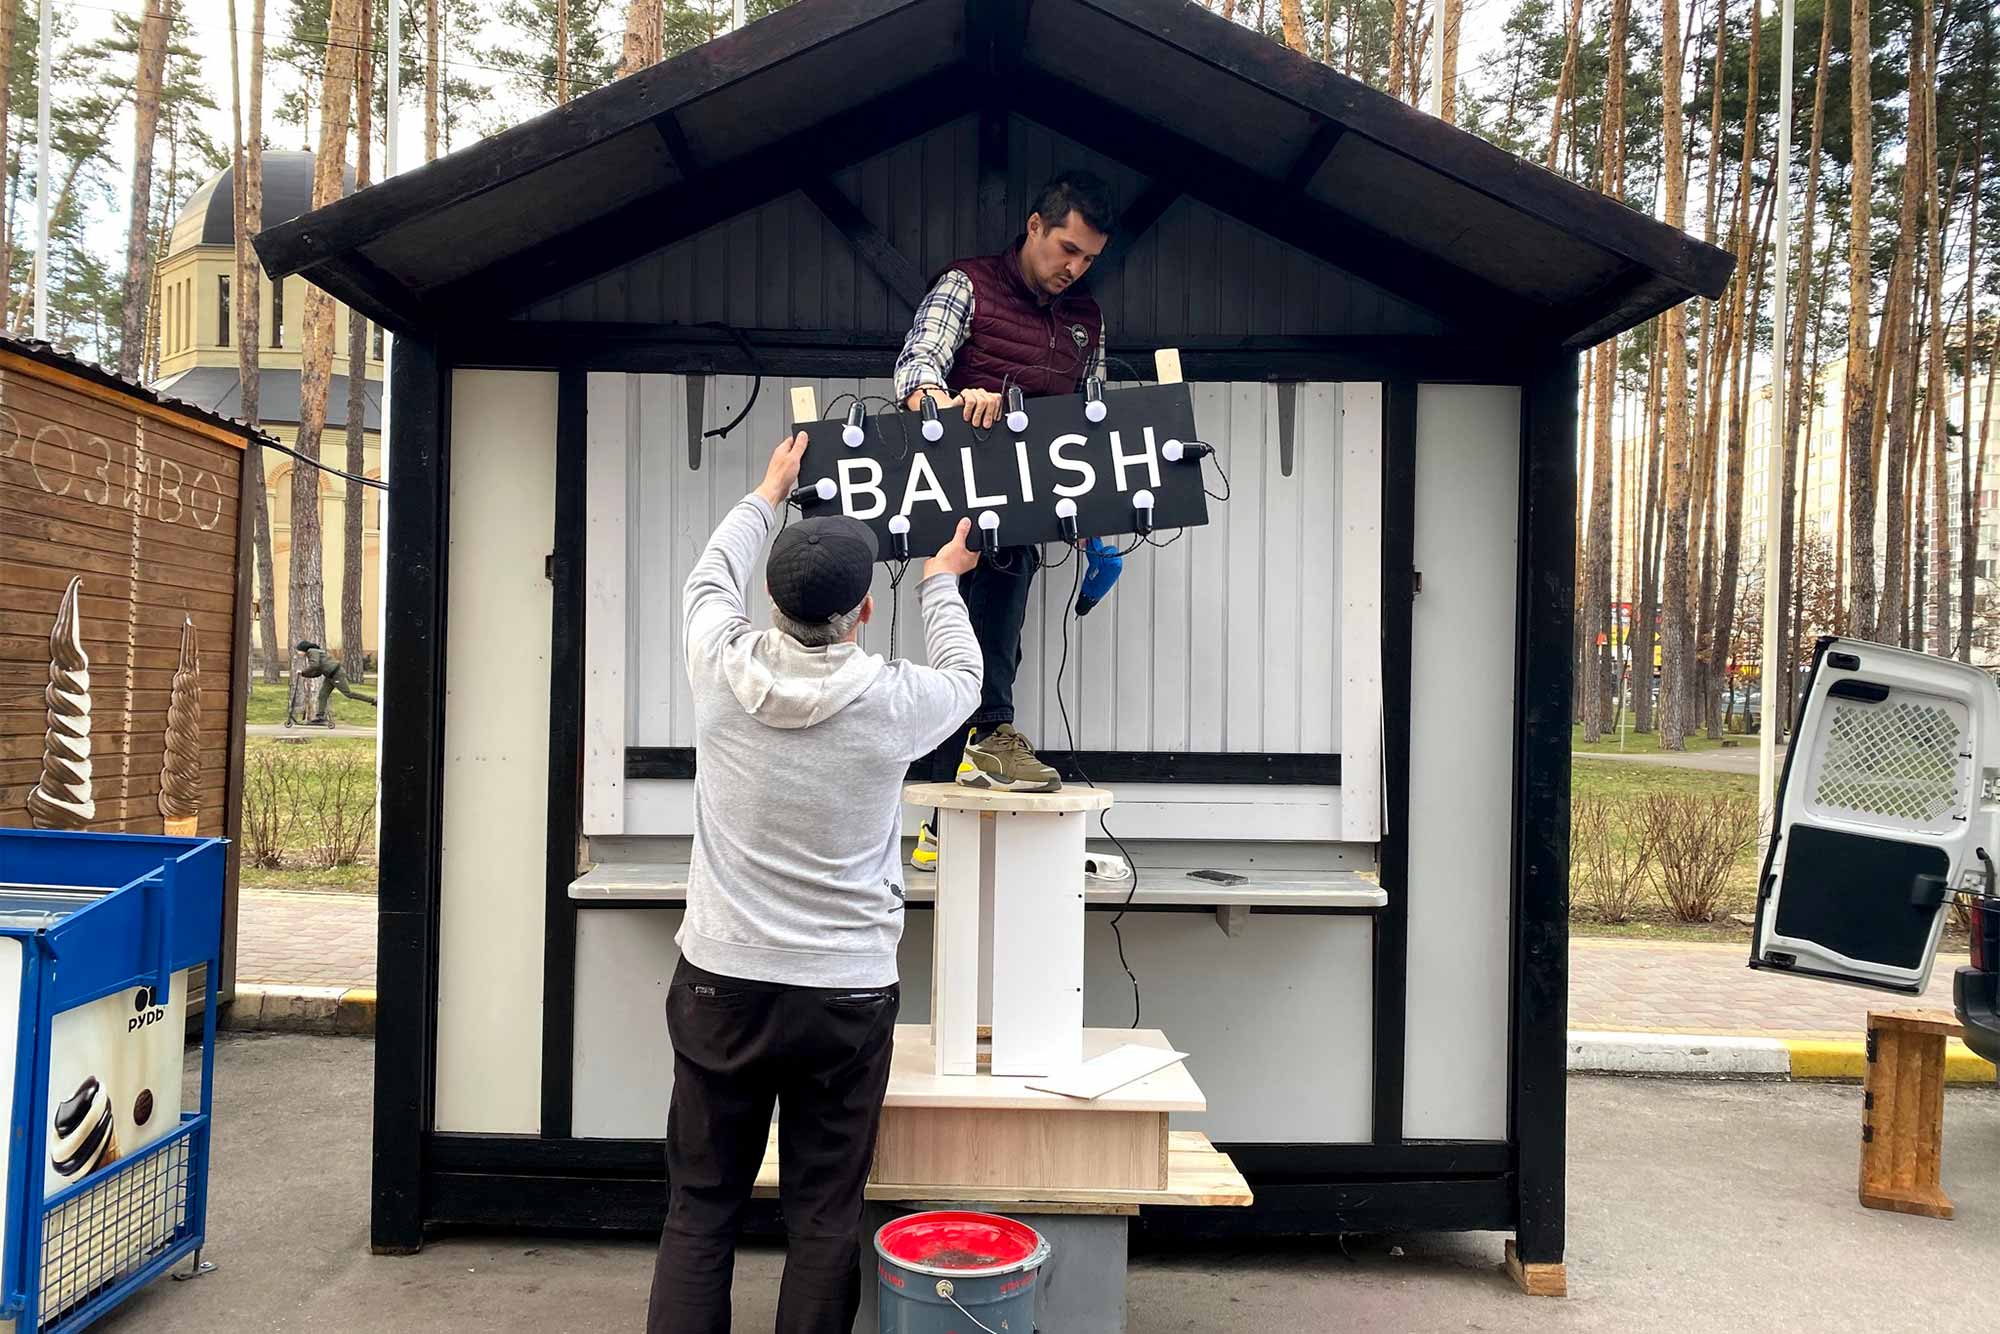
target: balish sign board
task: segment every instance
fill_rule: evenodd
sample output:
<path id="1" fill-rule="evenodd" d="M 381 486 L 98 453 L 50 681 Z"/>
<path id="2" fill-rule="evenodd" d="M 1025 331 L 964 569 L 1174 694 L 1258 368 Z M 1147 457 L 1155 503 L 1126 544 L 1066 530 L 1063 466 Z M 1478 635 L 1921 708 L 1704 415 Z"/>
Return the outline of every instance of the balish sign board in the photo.
<path id="1" fill-rule="evenodd" d="M 1082 395 L 1063 395 L 1025 400 L 1025 429 L 1011 430 L 1005 413 L 991 430 L 975 430 L 956 409 L 939 413 L 940 439 L 926 441 L 921 413 L 894 410 L 860 419 L 857 445 L 847 417 L 800 424 L 809 436 L 799 486 L 831 481 L 831 498 L 812 494 L 801 505 L 807 517 L 844 513 L 868 523 L 876 531 L 883 561 L 899 558 L 889 521 L 900 514 L 909 520 L 908 552 L 924 558 L 948 541 L 960 517 L 997 516 L 986 540 L 1003 547 L 1062 541 L 1066 536 L 1057 509 L 1063 499 L 1075 502 L 1076 537 L 1108 536 L 1200 526 L 1208 521 L 1202 466 L 1193 456 L 1170 462 L 1168 443 L 1196 440 L 1190 392 L 1184 383 L 1107 391 L 1102 421 L 1090 421 Z M 1144 492 L 1153 500 L 1149 524 L 1135 502 Z"/>

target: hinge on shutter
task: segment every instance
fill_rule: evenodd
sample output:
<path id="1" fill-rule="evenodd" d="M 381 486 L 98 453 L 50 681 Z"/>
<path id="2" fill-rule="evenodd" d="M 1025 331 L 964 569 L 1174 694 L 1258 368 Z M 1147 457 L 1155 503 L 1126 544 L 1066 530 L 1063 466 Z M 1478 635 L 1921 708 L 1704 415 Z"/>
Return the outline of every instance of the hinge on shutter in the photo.
<path id="1" fill-rule="evenodd" d="M 1873 1129 L 1872 1124 L 1864 1123 L 1862 1130 L 1862 1142 L 1865 1144 L 1872 1143 L 1873 1135 Z"/>
<path id="2" fill-rule="evenodd" d="M 1870 1064 L 1875 1063 L 1877 1056 L 1877 1047 L 1878 1035 L 1877 1031 L 1871 1027 L 1866 1034 L 1865 1047 L 1866 1061 Z"/>

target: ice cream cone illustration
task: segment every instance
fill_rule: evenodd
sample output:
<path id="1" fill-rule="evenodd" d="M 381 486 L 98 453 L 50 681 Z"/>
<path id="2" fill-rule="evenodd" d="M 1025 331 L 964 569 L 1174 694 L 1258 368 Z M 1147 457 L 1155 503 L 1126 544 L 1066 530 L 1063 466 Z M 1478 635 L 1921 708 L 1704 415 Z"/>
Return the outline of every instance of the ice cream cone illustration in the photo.
<path id="1" fill-rule="evenodd" d="M 75 1179 L 116 1161 L 120 1158 L 112 1100 L 96 1076 L 88 1076 L 73 1095 L 57 1106 L 53 1120 L 50 1153 L 51 1165 L 60 1177 Z"/>
<path id="2" fill-rule="evenodd" d="M 198 677 L 199 668 L 198 647 L 191 618 L 185 618 L 181 633 L 179 661 L 173 678 L 167 722 L 166 747 L 158 802 L 167 835 L 194 836 L 199 816 L 200 755 L 199 742 L 201 704 Z"/>
<path id="3" fill-rule="evenodd" d="M 80 609 L 81 577 L 72 578 L 63 596 L 50 637 L 50 682 L 46 690 L 47 724 L 41 777 L 26 802 L 34 826 L 47 829 L 82 829 L 95 817 L 90 758 L 90 680 L 82 635 Z"/>

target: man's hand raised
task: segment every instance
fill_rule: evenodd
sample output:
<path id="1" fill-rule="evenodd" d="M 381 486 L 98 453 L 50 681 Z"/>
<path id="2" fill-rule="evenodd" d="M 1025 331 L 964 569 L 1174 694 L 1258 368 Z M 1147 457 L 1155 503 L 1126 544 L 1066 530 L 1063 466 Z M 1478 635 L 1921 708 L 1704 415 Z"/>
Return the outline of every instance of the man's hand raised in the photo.
<path id="1" fill-rule="evenodd" d="M 961 518 L 951 540 L 926 562 L 923 573 L 926 579 L 940 573 L 961 576 L 971 571 L 978 563 L 980 554 L 967 548 L 967 539 L 972 527 L 970 519 Z"/>
<path id="2" fill-rule="evenodd" d="M 756 488 L 756 493 L 767 501 L 774 510 L 781 510 L 796 485 L 808 439 L 803 430 L 779 443 L 771 456 L 763 482 Z"/>

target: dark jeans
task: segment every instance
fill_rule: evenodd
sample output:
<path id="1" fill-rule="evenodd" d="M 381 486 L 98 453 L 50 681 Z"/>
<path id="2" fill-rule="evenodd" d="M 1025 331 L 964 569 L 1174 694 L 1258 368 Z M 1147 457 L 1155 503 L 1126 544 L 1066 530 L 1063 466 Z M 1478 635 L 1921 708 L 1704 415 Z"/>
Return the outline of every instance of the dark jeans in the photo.
<path id="1" fill-rule="evenodd" d="M 850 1334 L 860 1297 L 859 1238 L 864 1192 L 888 1078 L 899 988 L 813 989 L 720 977 L 682 961 L 670 987 L 665 1009 L 675 1053 L 675 1077 L 667 1137 L 668 1210 L 651 1293 L 647 1334 L 727 1334 L 731 1326 L 730 1296 L 737 1232 L 765 1151 L 774 1103 L 780 1110 L 781 1209 L 789 1241 L 774 1326 L 778 1334 Z"/>
<path id="2" fill-rule="evenodd" d="M 984 554 L 981 562 L 961 578 L 960 589 L 973 631 L 981 647 L 985 667 L 979 708 L 969 721 L 971 726 L 983 728 L 1015 719 L 1013 691 L 1021 660 L 1022 633 L 1034 577 L 1040 566 L 1039 549 L 1031 546 L 1004 548 Z M 951 760 L 956 766 L 956 743 L 948 743 L 953 749 Z"/>

